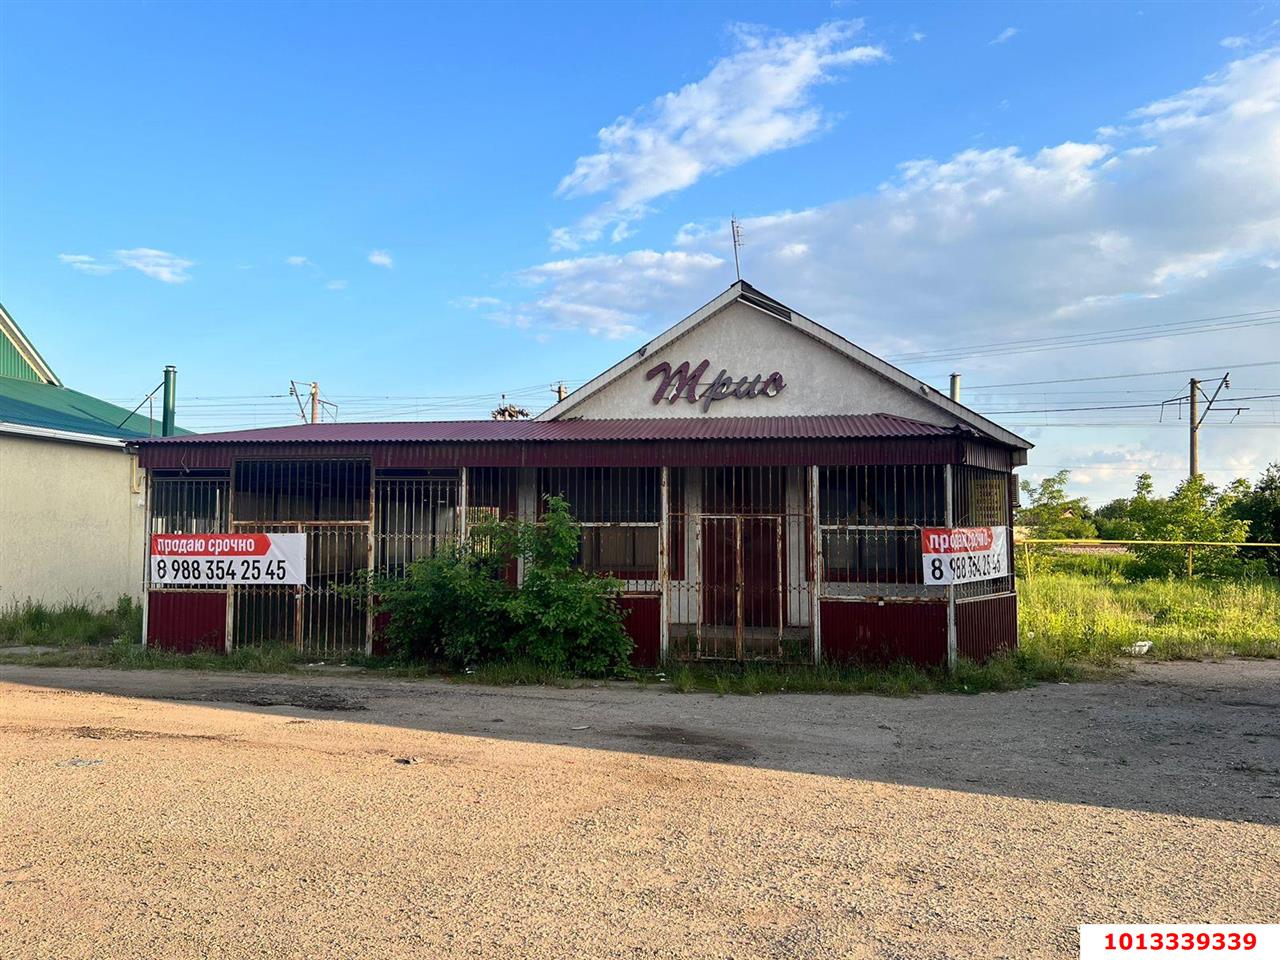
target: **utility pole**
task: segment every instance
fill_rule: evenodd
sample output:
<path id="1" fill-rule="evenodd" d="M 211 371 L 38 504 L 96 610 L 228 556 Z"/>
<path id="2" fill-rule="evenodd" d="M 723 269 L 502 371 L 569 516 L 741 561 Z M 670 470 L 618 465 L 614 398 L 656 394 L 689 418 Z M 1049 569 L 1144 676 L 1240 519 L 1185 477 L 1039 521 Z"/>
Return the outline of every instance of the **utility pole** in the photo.
<path id="1" fill-rule="evenodd" d="M 1198 440 L 1199 420 L 1198 410 L 1199 404 L 1200 381 L 1192 377 L 1189 382 L 1189 477 L 1193 479 L 1199 474 Z"/>
<path id="2" fill-rule="evenodd" d="M 307 383 L 310 403 L 309 412 L 304 404 L 303 395 L 299 388 L 300 382 L 295 380 L 290 380 L 289 396 L 293 397 L 297 402 L 300 420 L 305 423 L 317 424 L 321 422 L 322 408 L 326 407 L 330 408 L 334 422 L 338 419 L 338 405 L 329 400 L 321 399 L 319 384 L 315 381 Z"/>
<path id="3" fill-rule="evenodd" d="M 1198 438 L 1199 430 L 1222 390 L 1229 387 L 1229 372 L 1221 378 L 1211 398 L 1206 395 L 1207 402 L 1203 413 L 1199 413 L 1199 399 L 1204 393 L 1199 379 L 1191 378 L 1189 382 L 1189 477 L 1193 479 L 1200 474 L 1199 465 Z M 1237 408 L 1237 415 L 1240 410 L 1245 408 Z"/>
<path id="4" fill-rule="evenodd" d="M 949 395 L 951 400 L 958 403 L 960 400 L 960 390 L 961 374 L 953 372 L 950 376 L 950 388 Z"/>
<path id="5" fill-rule="evenodd" d="M 552 386 L 552 390 L 556 393 L 558 402 L 561 402 L 565 400 L 568 394 L 567 388 L 564 381 Z"/>

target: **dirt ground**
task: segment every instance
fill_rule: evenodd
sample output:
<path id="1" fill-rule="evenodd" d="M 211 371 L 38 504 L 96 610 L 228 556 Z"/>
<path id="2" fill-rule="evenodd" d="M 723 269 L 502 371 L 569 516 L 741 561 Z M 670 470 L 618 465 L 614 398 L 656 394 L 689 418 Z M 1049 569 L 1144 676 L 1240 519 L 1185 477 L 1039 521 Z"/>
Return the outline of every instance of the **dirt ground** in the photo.
<path id="1" fill-rule="evenodd" d="M 154 957 L 1071 957 L 1080 922 L 1275 922 L 1280 901 L 1280 662 L 1146 665 L 1117 682 L 1045 686 L 1017 693 L 917 698 L 680 695 L 651 688 L 499 689 L 333 675 L 299 678 L 202 673 L 0 667 L 0 956 L 7 958 Z"/>

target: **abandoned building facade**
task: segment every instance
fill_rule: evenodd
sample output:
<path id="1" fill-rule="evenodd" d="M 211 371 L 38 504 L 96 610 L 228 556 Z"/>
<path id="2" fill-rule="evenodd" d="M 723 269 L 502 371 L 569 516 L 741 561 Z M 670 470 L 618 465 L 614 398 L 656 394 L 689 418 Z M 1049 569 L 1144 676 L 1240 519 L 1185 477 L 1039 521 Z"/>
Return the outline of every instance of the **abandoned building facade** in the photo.
<path id="1" fill-rule="evenodd" d="M 667 659 L 953 662 L 959 656 L 980 660 L 1017 643 L 1017 600 L 1011 574 L 960 584 L 930 584 L 922 561 L 922 531 L 928 528 L 1011 528 L 1015 467 L 1026 462 L 1027 442 L 740 281 L 710 302 L 532 420 L 316 424 L 137 441 L 153 534 L 297 533 L 306 535 L 305 584 L 147 584 L 147 643 L 180 651 L 284 641 L 316 657 L 378 649 L 376 617 L 347 590 L 370 570 L 392 575 L 448 542 L 459 541 L 480 518 L 538 517 L 550 493 L 564 496 L 582 527 L 581 565 L 620 578 L 638 666 Z"/>

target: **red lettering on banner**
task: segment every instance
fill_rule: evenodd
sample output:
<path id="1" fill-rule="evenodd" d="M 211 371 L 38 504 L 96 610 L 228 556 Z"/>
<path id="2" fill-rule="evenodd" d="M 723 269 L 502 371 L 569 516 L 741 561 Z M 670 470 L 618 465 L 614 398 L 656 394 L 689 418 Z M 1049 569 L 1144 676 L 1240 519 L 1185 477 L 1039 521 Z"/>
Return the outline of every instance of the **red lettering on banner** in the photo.
<path id="1" fill-rule="evenodd" d="M 994 533 L 991 527 L 979 527 L 977 528 L 923 528 L 922 533 L 924 552 L 932 554 L 946 554 L 982 552 L 992 549 L 994 541 Z"/>
<path id="2" fill-rule="evenodd" d="M 270 551 L 271 537 L 266 534 L 153 534 L 151 538 L 151 555 L 156 556 L 226 557 L 247 557 L 264 556 Z"/>

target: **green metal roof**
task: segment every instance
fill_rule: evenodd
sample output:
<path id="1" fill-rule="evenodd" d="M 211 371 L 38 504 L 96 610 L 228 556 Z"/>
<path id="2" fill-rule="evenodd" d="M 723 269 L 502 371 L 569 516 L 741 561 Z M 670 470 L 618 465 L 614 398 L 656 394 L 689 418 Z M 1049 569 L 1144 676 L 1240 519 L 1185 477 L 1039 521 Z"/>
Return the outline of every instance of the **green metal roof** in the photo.
<path id="1" fill-rule="evenodd" d="M 61 382 L 5 308 L 0 303 L 0 376 L 60 385 Z"/>
<path id="2" fill-rule="evenodd" d="M 122 439 L 135 439 L 162 435 L 160 422 L 74 390 L 59 386 L 10 377 L 0 376 L 0 422 Z M 185 435 L 191 432 L 178 428 L 175 433 Z"/>

